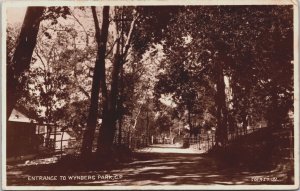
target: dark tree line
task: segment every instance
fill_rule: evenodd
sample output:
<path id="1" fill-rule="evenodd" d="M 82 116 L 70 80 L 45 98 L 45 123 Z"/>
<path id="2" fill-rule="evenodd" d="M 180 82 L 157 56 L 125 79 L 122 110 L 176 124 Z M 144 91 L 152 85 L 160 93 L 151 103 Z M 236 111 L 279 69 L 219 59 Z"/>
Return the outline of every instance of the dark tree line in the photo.
<path id="1" fill-rule="evenodd" d="M 266 119 L 269 128 L 279 128 L 285 123 L 289 111 L 293 110 L 293 68 L 293 13 L 292 6 L 216 6 L 214 7 L 189 7 L 176 17 L 176 24 L 166 34 L 166 42 L 167 58 L 163 67 L 167 67 L 167 72 L 161 76 L 157 87 L 158 93 L 173 93 L 175 100 L 185 105 L 188 111 L 190 106 L 181 99 L 185 97 L 190 100 L 200 100 L 192 94 L 186 95 L 186 91 L 195 91 L 190 84 L 187 89 L 182 83 L 187 84 L 195 83 L 200 87 L 204 87 L 214 99 L 215 109 L 211 110 L 217 121 L 216 130 L 217 144 L 224 145 L 227 140 L 227 132 L 238 123 L 242 123 L 244 130 L 248 127 L 250 117 L 257 120 Z M 229 79 L 229 83 L 232 99 L 226 93 L 225 76 Z M 197 94 L 204 96 L 204 92 L 198 91 Z M 174 30 L 180 26 L 182 31 Z M 189 43 L 184 38 L 192 39 Z M 200 80 L 194 77 L 192 76 L 200 76 Z M 197 107 L 194 103 L 192 107 Z M 205 101 L 199 103 L 205 104 Z"/>

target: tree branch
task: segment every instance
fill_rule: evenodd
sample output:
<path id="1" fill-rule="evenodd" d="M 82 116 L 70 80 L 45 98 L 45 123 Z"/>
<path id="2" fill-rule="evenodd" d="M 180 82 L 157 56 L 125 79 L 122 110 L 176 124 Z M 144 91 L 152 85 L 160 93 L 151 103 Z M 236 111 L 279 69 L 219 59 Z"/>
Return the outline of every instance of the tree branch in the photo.
<path id="1" fill-rule="evenodd" d="M 134 125 L 133 124 L 133 129 L 135 129 L 137 124 L 137 120 L 140 114 L 141 110 L 141 109 L 144 104 L 141 104 L 139 108 L 139 110 L 135 118 Z"/>
<path id="2" fill-rule="evenodd" d="M 110 54 L 113 49 L 115 45 L 119 40 L 119 38 L 117 38 L 114 42 L 112 46 L 108 52 L 106 53 L 105 57 L 106 57 Z"/>
<path id="3" fill-rule="evenodd" d="M 124 48 L 122 57 L 123 57 L 125 61 L 125 59 L 127 55 L 128 51 L 129 50 L 131 41 L 134 28 L 135 23 L 139 15 L 137 15 L 139 14 L 135 15 L 132 22 L 131 23 L 130 28 L 126 42 Z"/>
<path id="4" fill-rule="evenodd" d="M 70 9 L 70 13 L 74 18 L 77 22 L 83 29 L 86 34 L 86 45 L 88 46 L 89 41 L 89 37 L 87 32 L 85 28 L 75 15 L 74 15 L 72 11 Z"/>
<path id="5" fill-rule="evenodd" d="M 100 40 L 101 34 L 99 24 L 98 18 L 97 16 L 96 9 L 93 5 L 92 8 L 92 12 L 93 18 L 95 29 L 95 35 L 98 46 L 100 44 L 101 38 Z"/>
<path id="6" fill-rule="evenodd" d="M 76 85 L 81 92 L 88 98 L 90 99 L 90 95 L 89 94 L 83 87 L 79 85 L 79 83 L 76 72 L 76 65 L 74 68 L 74 77 L 76 82 L 73 84 Z"/>

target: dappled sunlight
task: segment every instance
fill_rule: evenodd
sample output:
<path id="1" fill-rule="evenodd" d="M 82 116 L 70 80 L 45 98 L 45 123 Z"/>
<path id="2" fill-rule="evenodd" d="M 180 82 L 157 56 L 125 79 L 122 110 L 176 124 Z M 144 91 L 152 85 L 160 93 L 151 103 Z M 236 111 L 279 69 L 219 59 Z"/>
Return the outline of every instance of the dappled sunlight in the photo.
<path id="1" fill-rule="evenodd" d="M 276 182 L 264 182 L 261 184 L 276 184 L 286 179 L 286 174 L 283 173 L 284 167 L 280 167 L 267 171 L 254 172 L 241 168 L 225 166 L 213 158 L 203 156 L 198 154 L 184 153 L 172 153 L 173 150 L 185 150 L 180 148 L 172 148 L 169 144 L 165 147 L 161 146 L 148 148 L 147 150 L 156 150 L 156 152 L 141 152 L 139 151 L 134 154 L 134 161 L 122 165 L 115 169 L 83 171 L 82 172 L 70 171 L 71 174 L 80 176 L 93 175 L 115 174 L 122 175 L 121 179 L 110 180 L 76 181 L 63 182 L 67 185 L 73 185 L 77 184 L 84 185 L 137 185 L 143 186 L 144 185 L 195 185 L 220 184 L 224 185 L 253 184 L 257 184 L 257 182 L 250 181 L 254 178 L 260 178 L 276 176 L 279 180 Z M 25 185 L 29 183 L 25 181 L 31 172 L 21 168 L 29 168 L 25 165 L 17 165 L 15 171 L 9 171 L 8 175 L 13 179 L 10 184 L 19 184 L 23 181 Z M 47 167 L 48 164 L 44 164 L 43 170 L 44 168 L 43 175 L 56 170 L 51 167 Z M 41 184 L 45 185 L 51 183 L 46 181 Z M 157 152 L 161 150 L 165 152 Z M 13 169 L 13 166 L 8 167 Z"/>
<path id="2" fill-rule="evenodd" d="M 144 167 L 138 170 L 141 172 L 143 171 L 154 170 L 162 170 L 171 169 L 175 169 L 175 167 L 165 166 L 159 166 L 155 167 Z"/>
<path id="3" fill-rule="evenodd" d="M 143 161 L 142 162 L 140 161 L 135 161 L 130 163 L 133 164 L 137 164 L 135 163 L 141 164 L 141 163 L 145 164 L 150 163 L 155 163 L 161 161 L 159 160 L 151 160 L 147 161 Z"/>
<path id="4" fill-rule="evenodd" d="M 136 152 L 141 152 L 141 153 L 145 152 L 154 153 L 177 153 L 194 154 L 198 154 L 202 153 L 198 150 L 194 149 L 188 149 L 190 148 L 185 149 L 183 148 L 179 145 L 175 146 L 176 145 L 152 145 L 152 146 L 147 148 L 141 149 L 140 149 Z"/>
<path id="5" fill-rule="evenodd" d="M 12 171 L 7 174 L 11 175 L 17 175 L 22 174 L 22 171 Z"/>
<path id="6" fill-rule="evenodd" d="M 140 181 L 135 184 L 138 185 L 153 185 L 157 184 L 162 185 L 172 185 L 172 181 L 168 181 L 164 182 L 156 181 L 146 180 L 142 180 L 144 181 Z"/>
<path id="7" fill-rule="evenodd" d="M 220 181 L 216 181 L 215 184 L 221 184 L 228 185 L 232 185 L 234 183 L 232 182 Z"/>

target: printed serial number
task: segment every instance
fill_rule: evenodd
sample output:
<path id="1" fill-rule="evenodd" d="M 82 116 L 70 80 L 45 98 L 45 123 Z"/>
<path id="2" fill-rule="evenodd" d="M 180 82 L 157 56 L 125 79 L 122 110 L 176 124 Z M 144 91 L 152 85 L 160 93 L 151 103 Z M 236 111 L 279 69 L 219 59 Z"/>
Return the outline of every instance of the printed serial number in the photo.
<path id="1" fill-rule="evenodd" d="M 277 177 L 251 177 L 251 181 L 254 182 L 278 182 L 279 181 Z"/>

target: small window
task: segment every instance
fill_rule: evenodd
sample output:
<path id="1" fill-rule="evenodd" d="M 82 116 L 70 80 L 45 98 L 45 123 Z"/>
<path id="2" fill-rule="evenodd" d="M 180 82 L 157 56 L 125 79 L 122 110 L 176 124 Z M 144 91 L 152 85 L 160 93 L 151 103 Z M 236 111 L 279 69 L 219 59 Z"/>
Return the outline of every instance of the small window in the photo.
<path id="1" fill-rule="evenodd" d="M 36 128 L 36 134 L 42 134 L 46 133 L 46 126 L 44 125 L 37 125 Z"/>

